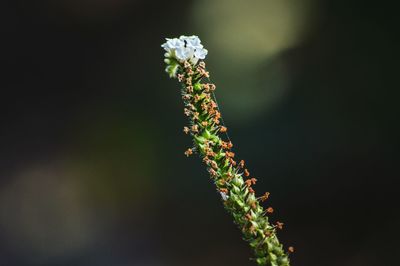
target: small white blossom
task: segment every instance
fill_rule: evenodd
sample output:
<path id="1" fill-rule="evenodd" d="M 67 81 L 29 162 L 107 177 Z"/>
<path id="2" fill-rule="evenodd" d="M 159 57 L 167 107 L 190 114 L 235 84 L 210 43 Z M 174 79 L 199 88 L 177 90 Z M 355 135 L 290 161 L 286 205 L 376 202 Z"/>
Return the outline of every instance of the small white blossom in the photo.
<path id="1" fill-rule="evenodd" d="M 193 35 L 194 36 L 181 36 L 180 39 L 181 40 L 185 41 L 187 47 L 195 49 L 202 49 L 203 47 L 200 40 L 197 36 Z"/>
<path id="2" fill-rule="evenodd" d="M 193 35 L 191 36 L 181 36 L 178 38 L 167 38 L 165 43 L 161 45 L 167 52 L 165 55 L 166 58 L 174 58 L 181 63 L 188 61 L 195 65 L 199 59 L 205 59 L 208 52 L 203 46 L 200 39 L 197 36 Z"/>
<path id="3" fill-rule="evenodd" d="M 166 38 L 167 42 L 160 46 L 163 47 L 167 52 L 171 52 L 174 49 L 176 49 L 184 46 L 185 42 L 177 38 L 169 39 L 171 38 Z"/>
<path id="4" fill-rule="evenodd" d="M 200 48 L 202 49 L 196 49 L 196 51 L 194 53 L 195 57 L 199 58 L 200 59 L 205 59 L 206 55 L 208 54 L 208 50 L 204 48 Z"/>
<path id="5" fill-rule="evenodd" d="M 186 47 L 183 46 L 176 49 L 175 52 L 176 58 L 183 62 L 184 61 L 190 59 L 194 53 L 193 49 Z"/>

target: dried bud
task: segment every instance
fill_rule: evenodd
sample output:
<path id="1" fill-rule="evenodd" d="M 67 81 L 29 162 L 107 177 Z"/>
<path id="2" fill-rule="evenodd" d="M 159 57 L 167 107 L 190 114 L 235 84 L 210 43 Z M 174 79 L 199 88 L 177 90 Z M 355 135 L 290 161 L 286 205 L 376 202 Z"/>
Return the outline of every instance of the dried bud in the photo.
<path id="1" fill-rule="evenodd" d="M 207 164 L 207 166 L 210 162 L 210 159 L 206 156 L 203 158 L 203 162 Z"/>
<path id="2" fill-rule="evenodd" d="M 179 82 L 182 82 L 184 79 L 184 75 L 182 74 L 178 74 L 177 77 Z"/>
<path id="3" fill-rule="evenodd" d="M 274 211 L 275 210 L 271 207 L 269 207 L 266 209 L 266 213 L 272 214 Z"/>
<path id="4" fill-rule="evenodd" d="M 215 101 L 211 100 L 210 103 L 211 107 L 213 108 L 217 108 L 218 106 Z"/>
<path id="5" fill-rule="evenodd" d="M 225 126 L 221 126 L 219 130 L 222 134 L 223 133 L 227 132 L 227 128 Z"/>
<path id="6" fill-rule="evenodd" d="M 190 76 L 186 78 L 186 85 L 190 86 L 191 84 L 192 86 L 192 77 Z"/>
<path id="7" fill-rule="evenodd" d="M 206 153 L 207 156 L 214 157 L 216 156 L 215 152 L 213 152 L 210 148 Z"/>
<path id="8" fill-rule="evenodd" d="M 193 150 L 190 148 L 188 149 L 183 153 L 187 156 L 188 157 L 193 154 Z"/>
<path id="9" fill-rule="evenodd" d="M 182 99 L 188 101 L 186 100 L 190 100 L 192 96 L 190 94 L 186 94 L 182 96 Z"/>
<path id="10" fill-rule="evenodd" d="M 212 160 L 209 161 L 211 167 L 216 170 L 217 168 L 218 170 L 218 166 L 216 162 Z"/>
<path id="11" fill-rule="evenodd" d="M 187 68 L 191 69 L 191 65 L 188 61 L 184 61 L 184 68 L 189 69 Z"/>
<path id="12" fill-rule="evenodd" d="M 210 170 L 208 170 L 212 178 L 213 177 L 217 177 L 217 173 L 214 169 L 210 168 L 208 169 Z"/>
<path id="13" fill-rule="evenodd" d="M 191 130 L 193 133 L 198 133 L 199 132 L 198 127 L 198 125 L 192 125 Z"/>
<path id="14" fill-rule="evenodd" d="M 225 153 L 227 157 L 234 158 L 235 154 L 235 153 L 228 151 L 225 152 Z"/>
<path id="15" fill-rule="evenodd" d="M 278 221 L 276 223 L 276 227 L 281 230 L 283 229 L 283 226 L 284 224 Z"/>
<path id="16" fill-rule="evenodd" d="M 228 194 L 228 189 L 224 188 L 220 188 L 219 190 L 221 193 Z"/>
<path id="17" fill-rule="evenodd" d="M 249 187 L 253 184 L 252 183 L 250 179 L 246 179 L 248 180 L 245 180 L 245 183 L 247 187 Z"/>
<path id="18" fill-rule="evenodd" d="M 232 142 L 230 140 L 227 145 L 228 145 L 228 149 L 231 149 L 233 146 Z"/>
<path id="19" fill-rule="evenodd" d="M 269 192 L 265 192 L 263 196 L 260 197 L 261 202 L 265 202 L 269 197 L 270 193 Z"/>
<path id="20" fill-rule="evenodd" d="M 209 92 L 210 91 L 210 87 L 208 83 L 204 84 L 203 83 L 203 88 L 205 92 Z"/>
<path id="21" fill-rule="evenodd" d="M 191 131 L 190 130 L 189 128 L 185 126 L 183 129 L 183 131 L 186 135 L 187 134 Z"/>
<path id="22" fill-rule="evenodd" d="M 193 86 L 187 86 L 186 88 L 187 92 L 191 94 L 192 92 L 193 94 Z"/>
<path id="23" fill-rule="evenodd" d="M 244 169 L 244 174 L 247 178 L 250 174 L 249 171 L 247 170 L 249 169 Z"/>
<path id="24" fill-rule="evenodd" d="M 198 94 L 195 94 L 194 98 L 194 102 L 198 102 L 201 98 Z"/>
<path id="25" fill-rule="evenodd" d="M 191 112 L 189 109 L 185 108 L 184 109 L 184 113 L 186 116 L 190 116 Z"/>
<path id="26" fill-rule="evenodd" d="M 208 107 L 208 105 L 204 102 L 201 103 L 201 108 L 203 111 L 207 111 Z"/>

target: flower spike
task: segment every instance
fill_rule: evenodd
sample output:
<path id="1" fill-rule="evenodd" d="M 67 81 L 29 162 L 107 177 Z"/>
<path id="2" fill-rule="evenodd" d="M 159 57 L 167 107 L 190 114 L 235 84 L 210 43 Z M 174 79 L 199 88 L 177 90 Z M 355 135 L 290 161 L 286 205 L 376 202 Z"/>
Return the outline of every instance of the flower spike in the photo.
<path id="1" fill-rule="evenodd" d="M 252 186 L 256 184 L 257 179 L 249 177 L 250 173 L 244 166 L 245 162 L 241 159 L 238 163 L 234 160 L 235 154 L 232 150 L 233 145 L 230 139 L 223 140 L 227 135 L 227 129 L 224 124 L 213 93 L 217 86 L 209 82 L 209 75 L 204 60 L 208 53 L 196 35 L 168 39 L 162 46 L 166 51 L 165 55 L 166 71 L 171 78 L 177 78 L 181 85 L 182 98 L 185 106 L 184 113 L 189 119 L 189 124 L 182 130 L 193 137 L 194 146 L 185 151 L 185 155 L 189 156 L 196 151 L 202 158 L 221 198 L 225 209 L 233 216 L 234 222 L 243 232 L 243 237 L 250 245 L 254 251 L 254 260 L 258 265 L 279 266 L 290 266 L 288 252 L 285 252 L 282 245 L 277 238 L 276 231 L 283 228 L 283 223 L 270 224 L 268 215 L 275 211 L 272 207 L 265 208 L 260 204 L 269 198 L 269 192 L 264 193 L 261 197 L 256 197 Z M 294 251 L 293 247 L 287 248 L 290 253 Z M 208 79 L 206 83 L 203 78 Z"/>

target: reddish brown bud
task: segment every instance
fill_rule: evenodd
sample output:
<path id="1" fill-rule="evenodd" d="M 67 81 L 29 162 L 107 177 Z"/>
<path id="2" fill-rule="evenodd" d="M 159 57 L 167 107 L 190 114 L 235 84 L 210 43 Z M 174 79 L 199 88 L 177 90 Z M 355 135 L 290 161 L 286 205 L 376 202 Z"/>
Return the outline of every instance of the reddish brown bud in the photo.
<path id="1" fill-rule="evenodd" d="M 269 197 L 270 193 L 269 192 L 265 192 L 263 196 L 260 197 L 261 202 L 265 202 Z"/>
<path id="2" fill-rule="evenodd" d="M 191 84 L 192 86 L 192 77 L 190 76 L 186 78 L 186 85 L 190 86 Z"/>
<path id="3" fill-rule="evenodd" d="M 225 126 L 221 126 L 219 130 L 222 134 L 223 133 L 227 132 L 227 128 Z"/>
<path id="4" fill-rule="evenodd" d="M 208 170 L 211 176 L 212 177 L 216 177 L 217 175 L 217 173 L 214 169 L 210 168 L 208 169 L 210 170 Z"/>
<path id="5" fill-rule="evenodd" d="M 193 154 L 193 152 L 191 148 L 188 149 L 183 153 L 187 156 L 188 157 Z"/>
<path id="6" fill-rule="evenodd" d="M 187 134 L 191 131 L 190 130 L 189 128 L 185 126 L 183 129 L 183 131 L 186 135 Z"/>
<path id="7" fill-rule="evenodd" d="M 246 169 L 244 169 L 244 174 L 247 178 L 250 174 L 249 171 Z"/>
<path id="8" fill-rule="evenodd" d="M 194 133 L 198 133 L 199 132 L 198 129 L 198 125 L 194 125 L 191 127 L 191 131 Z"/>
<path id="9" fill-rule="evenodd" d="M 215 170 L 218 169 L 218 166 L 216 162 L 212 160 L 209 161 L 211 167 L 215 169 Z"/>
<path id="10" fill-rule="evenodd" d="M 233 146 L 232 142 L 230 141 L 229 140 L 228 144 L 227 144 L 229 149 L 231 149 Z"/>
<path id="11" fill-rule="evenodd" d="M 190 116 L 191 112 L 189 109 L 185 108 L 184 109 L 184 113 L 186 116 Z"/>
<path id="12" fill-rule="evenodd" d="M 203 111 L 207 111 L 208 109 L 208 105 L 204 102 L 202 103 L 201 104 L 201 108 Z"/>
<path id="13" fill-rule="evenodd" d="M 278 221 L 276 223 L 276 227 L 281 230 L 283 229 L 283 226 L 285 224 Z"/>
<path id="14" fill-rule="evenodd" d="M 194 86 L 189 85 L 191 86 L 187 86 L 186 89 L 188 93 L 193 93 L 194 88 L 192 87 Z"/>
<path id="15" fill-rule="evenodd" d="M 184 68 L 189 69 L 187 68 L 191 69 L 191 64 L 187 61 L 185 61 L 184 64 Z"/>
<path id="16" fill-rule="evenodd" d="M 224 188 L 220 188 L 219 191 L 223 193 L 228 194 L 228 189 Z"/>
<path id="17" fill-rule="evenodd" d="M 178 74 L 177 77 L 179 82 L 182 82 L 184 79 L 184 75 L 182 74 Z"/>
<path id="18" fill-rule="evenodd" d="M 235 154 L 235 153 L 227 151 L 225 153 L 227 157 L 234 158 Z"/>
<path id="19" fill-rule="evenodd" d="M 252 183 L 250 179 L 246 179 L 248 180 L 245 180 L 245 183 L 247 187 L 250 187 Z"/>

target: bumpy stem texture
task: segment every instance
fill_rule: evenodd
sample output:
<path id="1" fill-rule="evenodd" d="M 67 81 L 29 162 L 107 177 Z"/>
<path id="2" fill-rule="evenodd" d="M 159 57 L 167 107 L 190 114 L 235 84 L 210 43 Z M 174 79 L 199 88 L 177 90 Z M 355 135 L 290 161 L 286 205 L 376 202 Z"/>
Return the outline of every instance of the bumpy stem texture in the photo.
<path id="1" fill-rule="evenodd" d="M 271 207 L 264 209 L 260 204 L 268 199 L 268 192 L 257 198 L 252 187 L 258 180 L 250 177 L 249 171 L 245 168 L 244 161 L 236 162 L 234 159 L 235 155 L 231 149 L 233 145 L 230 141 L 224 141 L 222 137 L 226 137 L 227 128 L 221 124 L 221 114 L 213 96 L 216 85 L 204 81 L 209 79 L 209 74 L 206 69 L 203 61 L 195 65 L 187 61 L 177 64 L 177 77 L 182 86 L 181 93 L 185 106 L 184 113 L 189 119 L 189 126 L 184 127 L 184 132 L 193 136 L 194 146 L 185 151 L 185 155 L 189 156 L 196 152 L 201 156 L 204 163 L 221 196 L 225 208 L 233 217 L 235 223 L 240 229 L 244 236 L 244 240 L 248 241 L 254 252 L 254 260 L 258 265 L 289 266 L 288 253 L 284 251 L 276 235 L 277 229 L 282 229 L 283 223 L 278 222 L 272 226 L 267 216 L 274 211 Z M 290 246 L 289 251 L 294 250 Z"/>

